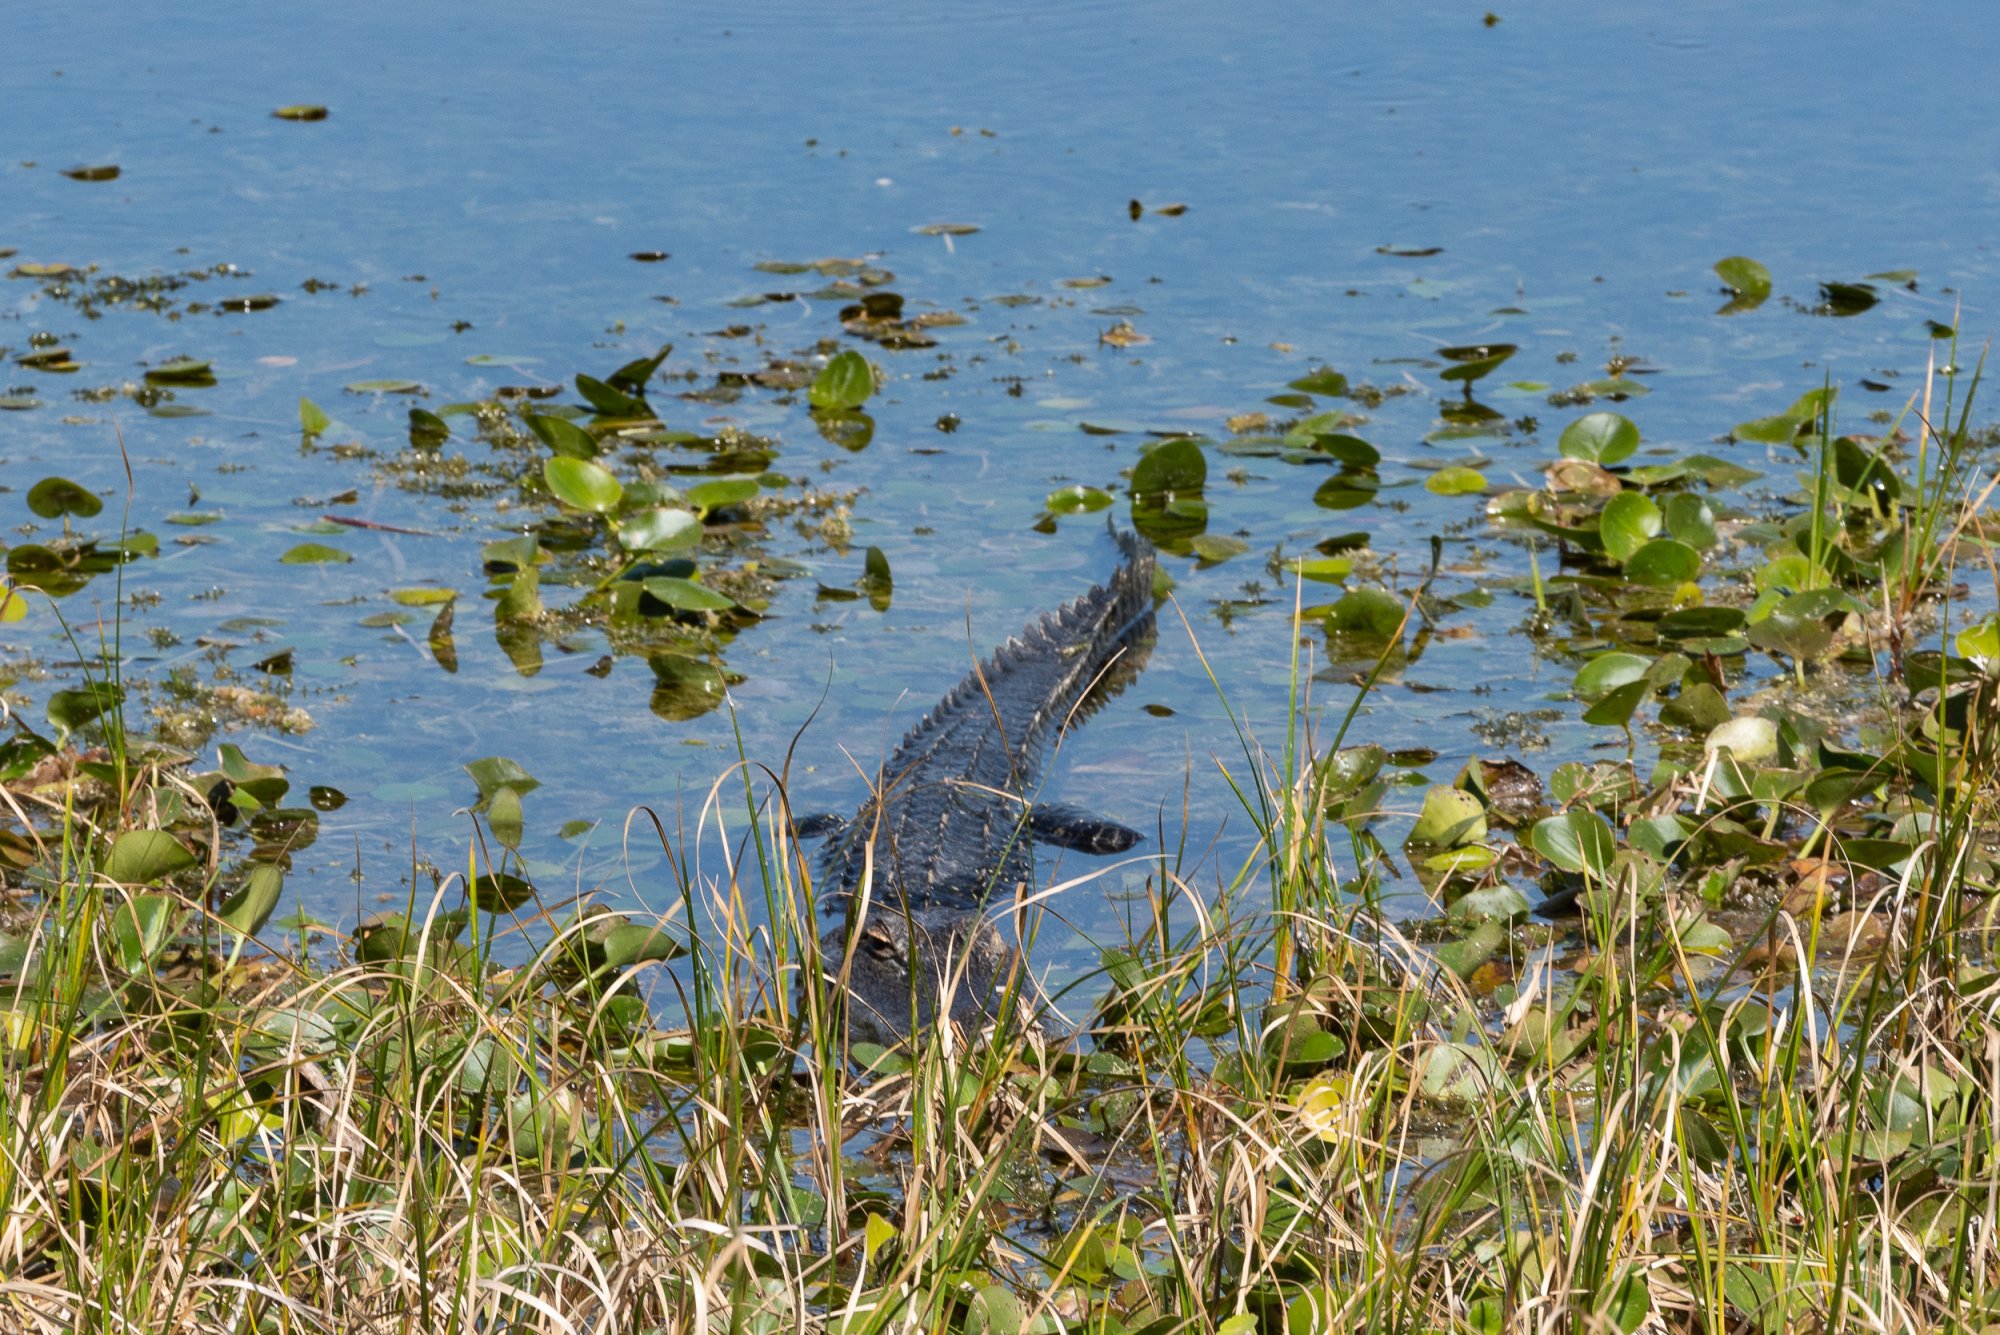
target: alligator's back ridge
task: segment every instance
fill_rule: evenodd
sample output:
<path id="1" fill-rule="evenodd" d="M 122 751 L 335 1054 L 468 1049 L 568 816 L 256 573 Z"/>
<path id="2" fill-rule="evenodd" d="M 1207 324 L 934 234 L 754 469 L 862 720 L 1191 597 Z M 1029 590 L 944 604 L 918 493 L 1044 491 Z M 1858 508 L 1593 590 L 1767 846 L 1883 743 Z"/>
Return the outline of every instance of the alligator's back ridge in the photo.
<path id="1" fill-rule="evenodd" d="M 901 741 L 881 771 L 878 789 L 826 853 L 823 884 L 836 898 L 852 894 L 860 885 L 869 842 L 875 843 L 876 902 L 910 908 L 940 905 L 975 907 L 993 890 L 1010 891 L 1031 872 L 1021 795 L 1036 779 L 1046 746 L 1072 721 L 1133 675 L 1152 632 L 1154 553 L 1150 543 L 1134 534 L 1118 534 L 1122 563 L 1107 581 L 1040 617 L 978 664 Z"/>

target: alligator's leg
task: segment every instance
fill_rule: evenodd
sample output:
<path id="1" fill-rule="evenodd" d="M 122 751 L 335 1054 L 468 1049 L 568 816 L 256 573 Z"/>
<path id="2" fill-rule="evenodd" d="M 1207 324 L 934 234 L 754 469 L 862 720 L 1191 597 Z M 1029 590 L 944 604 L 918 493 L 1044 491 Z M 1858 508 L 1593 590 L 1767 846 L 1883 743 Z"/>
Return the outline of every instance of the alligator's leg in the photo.
<path id="1" fill-rule="evenodd" d="M 1038 803 L 1028 809 L 1028 830 L 1037 842 L 1089 854 L 1123 853 L 1144 838 L 1138 831 L 1072 807 Z"/>
<path id="2" fill-rule="evenodd" d="M 795 837 L 804 840 L 832 837 L 844 831 L 848 824 L 848 818 L 838 812 L 819 812 L 794 816 L 793 827 Z"/>

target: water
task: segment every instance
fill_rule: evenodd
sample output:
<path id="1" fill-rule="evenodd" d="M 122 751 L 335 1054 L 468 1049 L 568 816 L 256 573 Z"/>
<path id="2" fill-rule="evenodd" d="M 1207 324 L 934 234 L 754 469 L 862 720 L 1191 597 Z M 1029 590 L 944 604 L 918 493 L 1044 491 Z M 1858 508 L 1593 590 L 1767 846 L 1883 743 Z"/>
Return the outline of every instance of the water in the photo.
<path id="1" fill-rule="evenodd" d="M 162 536 L 162 554 L 127 568 L 123 634 L 132 672 L 265 681 L 249 664 L 287 646 L 309 733 L 229 732 L 250 755 L 350 796 L 296 860 L 290 886 L 319 915 L 350 923 L 409 872 L 412 844 L 447 870 L 465 864 L 470 759 L 504 753 L 536 775 L 526 849 L 542 881 L 664 907 L 669 879 L 646 838 L 619 849 L 629 808 L 696 809 L 737 753 L 776 763 L 797 733 L 801 807 L 851 807 L 865 769 L 988 646 L 1110 568 L 1102 514 L 1033 527 L 1050 490 L 1077 482 L 1116 493 L 1148 430 L 1227 430 L 1316 364 L 1393 391 L 1355 430 L 1383 451 L 1379 499 L 1336 514 L 1309 499 L 1328 471 L 1210 449 L 1208 533 L 1241 535 L 1249 552 L 1209 568 L 1169 557 L 1180 606 L 1240 719 L 1275 746 L 1286 722 L 1291 598 L 1264 561 L 1358 529 L 1408 589 L 1448 532 L 1439 592 L 1490 591 L 1364 710 L 1355 738 L 1439 752 L 1425 772 L 1445 780 L 1469 754 L 1520 754 L 1539 771 L 1623 739 L 1560 715 L 1482 738 L 1475 727 L 1549 706 L 1576 669 L 1523 637 L 1525 552 L 1484 532 L 1478 499 L 1427 493 L 1422 468 L 1471 460 L 1498 486 L 1533 483 L 1574 409 L 1508 382 L 1574 386 L 1629 357 L 1651 394 L 1619 404 L 1665 457 L 1704 448 L 1766 473 L 1743 500 L 1790 485 L 1790 451 L 1710 442 L 1833 378 L 1851 426 L 1920 390 L 1933 320 L 1982 341 L 1993 326 L 1994 30 L 1971 5 L 1931 7 L 1918 30 L 1887 30 L 1880 7 L 1684 5 L 1665 15 L 1547 4 L 1484 22 L 1466 6 L 988 5 L 972 9 L 597 5 L 571 14 L 504 0 L 469 16 L 365 2 L 322 16 L 249 5 L 101 9 L 88 35 L 60 8 L 14 9 L 0 81 L 0 248 L 134 278 L 235 265 L 168 295 L 178 303 L 271 292 L 282 304 L 250 313 L 85 312 L 25 277 L 0 285 L 7 380 L 44 406 L 0 415 L 0 504 L 17 541 L 38 540 L 20 494 L 52 472 L 113 496 L 90 532 L 113 532 L 130 452 L 134 525 Z M 753 265 L 869 255 L 916 310 L 957 311 L 932 350 L 863 350 L 890 375 L 870 447 L 852 455 L 820 439 L 801 405 L 753 391 L 728 404 L 653 396 L 670 428 L 776 436 L 775 470 L 851 497 L 847 548 L 774 524 L 769 548 L 807 567 L 728 649 L 736 709 L 675 722 L 649 712 L 650 671 L 588 631 L 545 646 L 541 670 L 522 676 L 493 638 L 480 545 L 521 530 L 513 512 L 397 486 L 374 459 L 300 448 L 296 401 L 309 396 L 378 457 L 401 450 L 409 397 L 343 393 L 356 380 L 414 378 L 429 408 L 614 367 L 673 342 L 669 371 L 748 369 L 841 336 L 833 301 L 731 302 L 820 284 Z M 1248 827 L 1213 766 L 1243 767 L 1240 743 L 1177 614 L 1167 609 L 1148 671 L 1065 750 L 1049 794 L 1177 833 L 1224 875 L 1242 859 Z M 1521 351 L 1478 389 L 1509 433 L 1440 441 L 1441 347 L 1495 342 Z M 179 354 L 213 361 L 219 384 L 175 392 L 207 416 L 156 417 L 126 398 L 75 400 Z M 441 672 L 424 645 L 430 608 L 402 628 L 360 623 L 395 609 L 388 592 L 429 582 L 460 590 L 457 673 Z M 1820 283 L 1912 268 L 1918 279 L 1850 320 L 1804 314 Z M 1769 265 L 1779 296 L 1727 319 L 1710 265 L 1736 253 Z M 851 585 L 871 544 L 895 571 L 892 607 L 814 600 L 814 584 Z M 46 662 L 73 657 L 41 606 L 8 640 Z M 48 333 L 88 365 L 64 376 L 11 364 Z M 102 577 L 62 605 L 88 642 L 114 596 Z M 307 539 L 344 548 L 349 565 L 281 566 L 278 555 Z M 430 534 L 298 531 L 325 512 Z M 26 675 L 9 692 L 32 720 L 53 680 Z M 271 108 L 307 101 L 332 108 L 325 122 L 285 123 Z M 490 461 L 460 417 L 450 452 Z M 117 180 L 80 183 L 62 169 L 117 164 Z M 1345 679 L 1318 684 L 1316 703 L 1345 708 Z M 1122 320 L 1149 341 L 1125 348 L 1101 340 Z M 200 529 L 165 522 L 190 509 L 222 517 Z M 973 235 L 920 235 L 934 223 L 976 224 Z M 1130 218 L 1128 200 L 1188 210 Z"/>

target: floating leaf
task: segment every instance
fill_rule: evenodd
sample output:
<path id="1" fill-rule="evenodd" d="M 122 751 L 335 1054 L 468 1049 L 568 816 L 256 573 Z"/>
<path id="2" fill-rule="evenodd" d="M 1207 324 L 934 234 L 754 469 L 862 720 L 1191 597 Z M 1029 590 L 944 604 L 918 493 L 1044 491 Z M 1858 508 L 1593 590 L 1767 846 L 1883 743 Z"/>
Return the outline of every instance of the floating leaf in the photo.
<path id="1" fill-rule="evenodd" d="M 702 522 L 691 510 L 655 506 L 628 516 L 617 526 L 618 541 L 627 551 L 663 555 L 691 552 L 699 546 L 702 534 Z"/>
<path id="2" fill-rule="evenodd" d="M 642 395 L 646 384 L 673 350 L 673 345 L 665 344 L 651 357 L 636 359 L 625 364 L 607 378 L 607 382 L 612 388 L 628 394 Z M 664 254 L 657 252 L 649 252 L 660 259 L 667 258 Z"/>
<path id="3" fill-rule="evenodd" d="M 926 236 L 943 236 L 952 237 L 976 234 L 980 231 L 980 226 L 971 224 L 955 222 L 940 222 L 918 226 L 911 229 L 914 234 Z"/>
<path id="4" fill-rule="evenodd" d="M 1714 511 L 1703 497 L 1683 492 L 1669 497 L 1662 508 L 1663 526 L 1668 536 L 1698 550 L 1708 549 L 1717 542 Z"/>
<path id="5" fill-rule="evenodd" d="M 873 372 L 865 358 L 855 351 L 847 350 L 838 354 L 815 376 L 808 389 L 808 400 L 814 408 L 831 412 L 842 412 L 858 408 L 867 401 L 874 391 Z"/>
<path id="6" fill-rule="evenodd" d="M 1441 379 L 1450 382 L 1472 382 L 1484 377 L 1514 355 L 1517 350 L 1516 345 L 1502 343 L 1441 348 L 1437 350 L 1438 355 L 1454 364 L 1441 373 Z"/>
<path id="7" fill-rule="evenodd" d="M 1406 614 L 1406 608 L 1402 601 L 1386 591 L 1373 588 L 1361 588 L 1345 593 L 1327 613 L 1327 627 L 1332 632 L 1386 639 L 1400 633 Z"/>
<path id="8" fill-rule="evenodd" d="M 1753 309 L 1767 300 L 1771 292 L 1771 277 L 1767 268 L 1756 260 L 1741 256 L 1732 256 L 1716 262 L 1713 268 L 1727 290 L 1732 294 L 1733 300 L 1722 308 L 1721 313 L 1733 314 L 1739 311 Z"/>
<path id="9" fill-rule="evenodd" d="M 665 576 L 653 576 L 644 580 L 642 585 L 647 595 L 676 609 L 691 611 L 720 611 L 735 607 L 735 602 L 727 596 L 684 578 Z"/>
<path id="10" fill-rule="evenodd" d="M 356 394 L 395 394 L 418 393 L 423 387 L 415 380 L 395 378 L 382 378 L 351 382 L 344 386 L 345 392 Z"/>
<path id="11" fill-rule="evenodd" d="M 1204 564 L 1216 564 L 1249 551 L 1249 544 L 1240 538 L 1227 535 L 1199 534 L 1190 539 L 1190 547 Z"/>
<path id="12" fill-rule="evenodd" d="M 272 113 L 274 118 L 297 122 L 312 122 L 326 120 L 330 112 L 326 106 L 318 104 L 290 104 L 275 109 Z"/>
<path id="13" fill-rule="evenodd" d="M 1616 836 L 1601 816 L 1585 810 L 1573 810 L 1564 814 L 1543 819 L 1532 828 L 1530 839 L 1533 847 L 1547 860 L 1562 870 L 1600 875 L 1609 867 L 1616 851 Z"/>
<path id="14" fill-rule="evenodd" d="M 1850 317 L 1867 311 L 1879 302 L 1879 296 L 1872 284 L 1862 283 L 1827 282 L 1820 284 L 1821 297 L 1827 312 L 1837 317 Z"/>
<path id="15" fill-rule="evenodd" d="M 453 632 L 456 602 L 446 602 L 436 617 L 427 635 L 427 645 L 440 668 L 448 673 L 456 673 L 458 665 L 458 660 Z"/>
<path id="16" fill-rule="evenodd" d="M 1653 688 L 1650 681 L 1642 679 L 1626 683 L 1605 694 L 1582 715 L 1582 721 L 1588 725 L 1627 728 L 1636 710 Z"/>
<path id="17" fill-rule="evenodd" d="M 594 459 L 599 452 L 597 441 L 590 433 L 567 419 L 549 414 L 528 414 L 524 419 L 531 431 L 558 456 L 587 460 Z"/>
<path id="18" fill-rule="evenodd" d="M 1593 657 L 1576 674 L 1573 687 L 1579 697 L 1586 700 L 1595 700 L 1616 689 L 1646 677 L 1654 660 L 1624 651 L 1610 651 Z"/>
<path id="19" fill-rule="evenodd" d="M 1485 805 L 1475 796 L 1461 789 L 1435 784 L 1426 794 L 1421 811 L 1407 838 L 1409 844 L 1431 847 L 1450 848 L 1479 843 L 1487 837 L 1488 829 Z"/>
<path id="20" fill-rule="evenodd" d="M 626 393 L 588 375 L 578 374 L 574 380 L 579 393 L 599 415 L 614 417 L 649 417 L 650 411 L 642 399 Z"/>
<path id="21" fill-rule="evenodd" d="M 543 474 L 550 491 L 560 500 L 577 509 L 607 514 L 616 508 L 623 496 L 623 486 L 607 469 L 589 460 L 557 455 L 544 461 Z"/>
<path id="22" fill-rule="evenodd" d="M 1329 455 L 1350 468 L 1371 468 L 1381 461 L 1380 451 L 1368 441 L 1345 433 L 1315 434 L 1311 439 L 1311 447 L 1315 452 Z"/>
<path id="23" fill-rule="evenodd" d="M 81 518 L 89 518 L 101 513 L 103 502 L 96 494 L 67 478 L 49 477 L 36 482 L 30 489 L 26 498 L 29 509 L 40 518 L 55 519 L 71 515 Z"/>
<path id="24" fill-rule="evenodd" d="M 158 894 L 142 894 L 134 896 L 114 912 L 113 931 L 119 963 L 129 973 L 139 973 L 156 960 L 172 935 L 179 905 L 174 897 Z M 160 831 L 135 832 L 166 837 Z M 125 884 L 140 882 L 114 876 Z M 112 857 L 117 858 L 117 849 L 114 845 Z"/>
<path id="25" fill-rule="evenodd" d="M 279 557 L 282 564 L 295 564 L 352 563 L 353 557 L 348 552 L 322 544 L 310 542 L 296 545 Z"/>
<path id="26" fill-rule="evenodd" d="M 755 477 L 726 477 L 705 481 L 687 489 L 684 497 L 688 503 L 705 513 L 743 502 L 757 495 L 761 487 Z"/>
<path id="27" fill-rule="evenodd" d="M 123 833 L 114 840 L 103 867 L 105 875 L 115 882 L 126 885 L 155 884 L 169 876 L 195 867 L 199 861 L 194 854 L 169 833 L 161 830 L 135 830 Z"/>
<path id="28" fill-rule="evenodd" d="M 1712 752 L 1726 747 L 1741 764 L 1758 764 L 1775 760 L 1778 754 L 1778 729 L 1775 721 L 1757 716 L 1741 716 L 1712 728 L 1704 742 L 1704 749 Z"/>
<path id="29" fill-rule="evenodd" d="M 439 605 L 450 602 L 457 596 L 457 592 L 451 588 L 423 586 L 392 590 L 390 596 L 392 600 L 400 605 L 414 607 Z"/>
<path id="30" fill-rule="evenodd" d="M 530 535 L 486 543 L 482 550 L 482 565 L 489 574 L 510 573 L 538 565 L 541 558 L 540 548 L 535 538 Z"/>
<path id="31" fill-rule="evenodd" d="M 879 612 L 886 612 L 890 606 L 893 590 L 893 580 L 891 568 L 886 554 L 878 547 L 869 546 L 864 555 L 864 571 L 861 586 L 868 596 L 872 607 Z"/>
<path id="32" fill-rule="evenodd" d="M 425 409 L 411 408 L 408 417 L 408 438 L 413 447 L 421 449 L 437 449 L 449 438 L 450 428 L 443 418 Z"/>
<path id="33" fill-rule="evenodd" d="M 1636 425 L 1620 414 L 1606 411 L 1589 414 L 1569 424 L 1559 437 L 1559 450 L 1563 457 L 1588 461 L 1608 466 L 1630 457 L 1641 443 L 1641 435 Z"/>
<path id="34" fill-rule="evenodd" d="M 1637 583 L 1660 586 L 1691 582 L 1698 578 L 1701 568 L 1701 555 L 1693 548 L 1675 539 L 1654 539 L 1643 544 L 1624 562 L 1624 572 L 1627 579 Z"/>
<path id="35" fill-rule="evenodd" d="M 1327 397 L 1345 396 L 1348 392 L 1349 384 L 1347 377 L 1329 367 L 1321 367 L 1289 383 L 1290 388 L 1306 393 Z"/>
<path id="36" fill-rule="evenodd" d="M 709 662 L 683 655 L 662 653 L 650 656 L 647 661 L 657 680 L 649 705 L 655 714 L 673 721 L 684 721 L 695 718 L 715 708 L 723 699 L 727 681 L 722 671 Z"/>
<path id="37" fill-rule="evenodd" d="M 1044 503 L 1051 513 L 1060 515 L 1093 512 L 1108 508 L 1113 502 L 1112 496 L 1103 490 L 1078 484 L 1051 492 Z"/>
<path id="38" fill-rule="evenodd" d="M 1448 496 L 1480 494 L 1486 489 L 1487 481 L 1483 474 L 1472 468 L 1453 464 L 1435 472 L 1425 481 L 1425 489 L 1435 494 Z"/>
<path id="39" fill-rule="evenodd" d="M 121 174 L 121 167 L 114 165 L 97 165 L 80 167 L 63 170 L 61 174 L 69 179 L 88 182 L 103 182 L 117 179 Z"/>
<path id="40" fill-rule="evenodd" d="M 490 913 L 511 912 L 529 902 L 536 894 L 533 885 L 526 879 L 510 873 L 491 873 L 478 877 L 472 884 L 472 896 L 474 904 L 480 911 Z"/>
<path id="41" fill-rule="evenodd" d="M 1206 479 L 1206 459 L 1198 443 L 1191 438 L 1177 437 L 1156 444 L 1140 458 L 1132 471 L 1131 488 L 1136 495 L 1200 492 Z"/>
<path id="42" fill-rule="evenodd" d="M 283 885 L 283 873 L 278 867 L 266 864 L 253 864 L 241 887 L 221 903 L 218 915 L 223 924 L 242 936 L 252 936 L 265 926 L 280 901 Z"/>
<path id="43" fill-rule="evenodd" d="M 1634 491 L 1624 491 L 1612 497 L 1599 516 L 1598 529 L 1606 554 L 1623 563 L 1660 532 L 1663 518 L 1659 507 L 1644 495 Z"/>
<path id="44" fill-rule="evenodd" d="M 215 384 L 215 379 L 210 361 L 185 358 L 172 360 L 147 370 L 144 377 L 149 383 L 191 386 L 206 386 Z"/>

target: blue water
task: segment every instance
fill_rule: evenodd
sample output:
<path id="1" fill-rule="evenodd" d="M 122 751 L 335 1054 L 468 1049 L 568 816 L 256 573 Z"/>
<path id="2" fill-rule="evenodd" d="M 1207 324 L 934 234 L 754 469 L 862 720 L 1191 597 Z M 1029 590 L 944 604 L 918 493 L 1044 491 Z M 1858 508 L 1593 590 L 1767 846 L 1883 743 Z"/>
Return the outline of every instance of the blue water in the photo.
<path id="1" fill-rule="evenodd" d="M 1355 428 L 1384 452 L 1380 501 L 1336 514 L 1310 504 L 1322 472 L 1211 450 L 1209 533 L 1242 535 L 1250 552 L 1210 568 L 1169 557 L 1180 606 L 1241 719 L 1274 746 L 1286 720 L 1291 600 L 1263 560 L 1356 529 L 1405 577 L 1428 563 L 1430 535 L 1450 530 L 1440 591 L 1493 590 L 1405 674 L 1370 702 L 1351 739 L 1437 750 L 1436 779 L 1487 745 L 1471 729 L 1489 715 L 1544 707 L 1575 670 L 1523 638 L 1525 553 L 1484 533 L 1478 498 L 1431 496 L 1413 467 L 1472 459 L 1496 485 L 1533 482 L 1575 414 L 1506 382 L 1572 386 L 1632 357 L 1652 393 L 1621 404 L 1657 450 L 1723 452 L 1788 486 L 1792 459 L 1713 439 L 1833 378 L 1852 422 L 1922 388 L 1930 321 L 1960 324 L 1971 350 L 1992 332 L 2000 127 L 1990 75 L 2000 39 L 1984 8 L 1687 4 L 1652 15 L 1596 5 L 1439 5 L 588 6 L 561 12 L 512 0 L 453 11 L 365 2 L 308 14 L 246 4 L 10 8 L 0 28 L 0 265 L 58 261 L 133 277 L 234 264 L 175 298 L 273 292 L 283 303 L 251 314 L 80 313 L 27 278 L 0 283 L 5 379 L 45 405 L 0 415 L 0 512 L 21 542 L 26 487 L 50 472 L 122 495 L 117 428 L 136 470 L 133 520 L 167 545 L 126 572 L 126 588 L 160 596 L 123 614 L 132 671 L 216 670 L 200 636 L 238 641 L 233 667 L 291 645 L 305 735 L 231 734 L 252 756 L 348 794 L 290 880 L 315 912 L 348 923 L 408 873 L 412 844 L 447 870 L 465 863 L 468 759 L 505 753 L 536 774 L 527 851 L 544 881 L 662 907 L 669 883 L 656 853 L 619 854 L 619 825 L 636 803 L 694 811 L 736 752 L 775 762 L 817 707 L 798 752 L 800 806 L 851 806 L 864 768 L 986 647 L 1109 568 L 1101 514 L 1033 529 L 1047 492 L 1075 481 L 1119 491 L 1146 429 L 1211 433 L 1322 362 L 1382 389 L 1409 385 Z M 801 406 L 656 400 L 671 427 L 734 425 L 781 440 L 776 470 L 852 494 L 848 551 L 775 527 L 773 549 L 810 567 L 729 650 L 736 710 L 673 723 L 647 711 L 651 673 L 631 657 L 589 676 L 605 646 L 586 633 L 522 677 L 492 639 L 479 546 L 518 530 L 487 501 L 454 506 L 386 482 L 368 461 L 300 451 L 296 401 L 310 396 L 370 449 L 400 449 L 409 398 L 344 394 L 358 379 L 416 378 L 431 409 L 530 380 L 599 374 L 672 341 L 671 369 L 748 369 L 841 336 L 831 301 L 731 306 L 744 296 L 818 286 L 754 264 L 870 255 L 915 309 L 958 311 L 933 350 L 863 350 L 890 374 L 871 447 L 851 455 L 820 440 Z M 1182 822 L 1211 882 L 1240 861 L 1249 829 L 1214 766 L 1244 767 L 1240 743 L 1172 609 L 1146 674 L 1066 748 L 1050 791 L 1145 827 Z M 1535 433 L 1439 442 L 1439 346 L 1518 343 L 1479 399 Z M 176 419 L 70 397 L 180 354 L 213 360 L 219 384 L 177 394 L 209 415 Z M 425 625 L 362 627 L 392 590 L 429 581 L 460 589 L 459 673 L 442 674 L 423 648 Z M 325 509 L 441 536 L 352 531 L 328 537 L 353 563 L 293 568 L 275 560 Z M 1850 320 L 1804 314 L 1820 283 L 1912 268 L 1918 279 Z M 1768 264 L 1778 293 L 1759 310 L 1723 318 L 1712 263 L 1738 253 Z M 872 544 L 896 572 L 892 608 L 813 601 L 813 583 L 851 584 Z M 1540 770 L 1618 740 L 1569 713 L 1526 759 Z M 86 367 L 65 377 L 13 365 L 36 333 L 56 334 Z M 7 628 L 14 649 L 67 658 L 49 614 Z M 65 603 L 82 625 L 113 610 L 104 579 Z M 274 106 L 327 104 L 320 123 L 273 120 Z M 189 507 L 225 515 L 199 531 L 162 523 Z M 1150 341 L 1125 349 L 1099 342 L 1122 319 Z M 48 684 L 22 680 L 11 692 L 33 718 Z M 116 181 L 76 182 L 62 169 L 117 164 Z M 587 841 L 555 837 L 575 818 L 605 822 Z M 1315 703 L 1344 709 L 1350 686 L 1322 682 Z M 941 222 L 980 228 L 948 239 L 914 230 Z M 1254 582 L 1267 601 L 1217 615 Z M 1128 200 L 1187 212 L 1128 217 Z"/>

